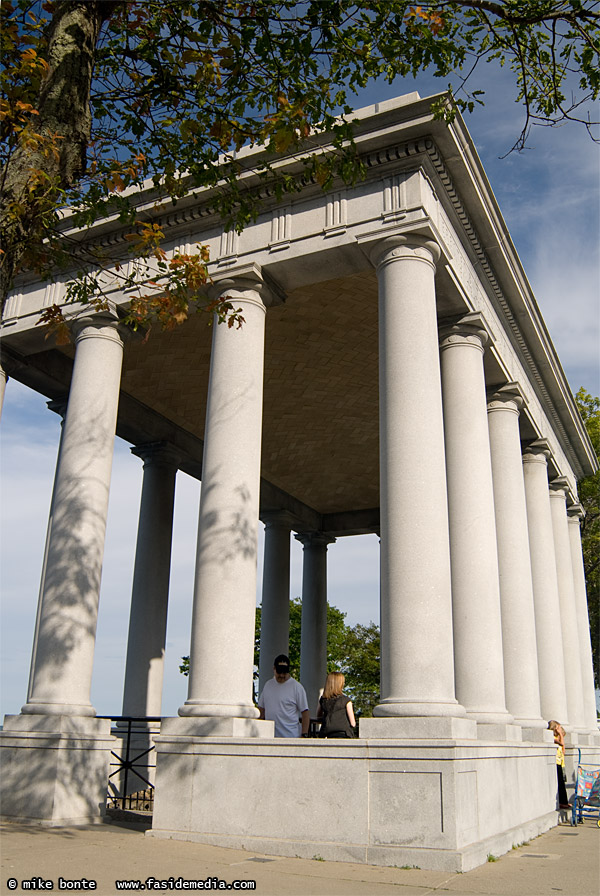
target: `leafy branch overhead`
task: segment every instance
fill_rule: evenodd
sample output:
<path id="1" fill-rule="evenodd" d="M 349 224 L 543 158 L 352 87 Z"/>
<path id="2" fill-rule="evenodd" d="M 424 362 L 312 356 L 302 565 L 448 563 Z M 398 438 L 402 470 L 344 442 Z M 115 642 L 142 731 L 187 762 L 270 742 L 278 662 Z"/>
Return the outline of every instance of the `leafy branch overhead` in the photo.
<path id="1" fill-rule="evenodd" d="M 212 187 L 215 211 L 228 228 L 242 229 L 260 210 L 260 191 L 243 188 L 241 175 L 254 166 L 259 185 L 267 181 L 277 195 L 297 191 L 308 178 L 328 189 L 335 177 L 351 183 L 362 175 L 352 141 L 352 98 L 371 81 L 434 73 L 454 98 L 439 101 L 434 114 L 449 119 L 483 101 L 477 82 L 478 67 L 489 60 L 512 69 L 516 98 L 523 106 L 523 126 L 513 147 L 522 148 L 532 125 L 579 121 L 591 128 L 586 112 L 600 90 L 600 14 L 597 3 L 584 0 L 525 0 L 410 3 L 402 0 L 179 0 L 175 4 L 158 0 L 58 0 L 7 0 L 1 6 L 2 94 L 0 109 L 2 139 L 0 224 L 4 236 L 0 262 L 0 291 L 3 302 L 20 272 L 71 280 L 66 298 L 101 308 L 111 290 L 127 290 L 131 297 L 129 323 L 171 325 L 185 319 L 193 306 L 213 313 L 214 307 L 205 297 L 209 281 L 206 250 L 188 246 L 167 259 L 156 236 L 165 210 L 199 188 Z M 128 250 L 121 240 L 116 260 L 85 235 L 101 219 L 129 237 Z M 282 154 L 298 158 L 297 175 L 281 173 L 275 164 Z M 63 312 L 57 307 L 48 310 L 46 320 L 61 326 Z M 139 191 L 152 187 L 155 203 L 144 207 Z M 333 150 L 321 152 L 320 133 L 330 133 Z M 238 151 L 261 144 L 268 150 L 259 156 Z M 219 307 L 222 319 L 235 318 L 236 309 Z"/>

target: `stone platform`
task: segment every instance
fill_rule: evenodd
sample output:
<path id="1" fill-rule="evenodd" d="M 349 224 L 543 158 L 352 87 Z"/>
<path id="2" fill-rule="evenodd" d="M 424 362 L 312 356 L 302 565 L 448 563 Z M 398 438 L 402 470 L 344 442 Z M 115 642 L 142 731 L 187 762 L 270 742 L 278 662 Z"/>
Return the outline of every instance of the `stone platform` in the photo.
<path id="1" fill-rule="evenodd" d="M 545 742 L 485 741 L 476 737 L 427 739 L 372 738 L 343 741 L 193 736 L 187 733 L 190 720 L 164 719 L 161 735 L 157 739 L 157 791 L 151 836 L 253 850 L 272 855 L 291 856 L 402 867 L 408 865 L 435 870 L 466 871 L 485 862 L 489 854 L 498 855 L 556 825 L 556 779 L 554 746 Z M 475 723 L 465 719 L 450 721 L 475 729 Z"/>

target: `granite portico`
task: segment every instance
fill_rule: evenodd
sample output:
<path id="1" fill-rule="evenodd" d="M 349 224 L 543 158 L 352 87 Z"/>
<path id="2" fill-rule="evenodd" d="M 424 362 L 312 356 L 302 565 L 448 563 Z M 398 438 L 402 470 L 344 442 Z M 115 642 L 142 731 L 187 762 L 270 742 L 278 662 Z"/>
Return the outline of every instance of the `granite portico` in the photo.
<path id="1" fill-rule="evenodd" d="M 23 281 L 6 306 L 2 324 L 4 372 L 57 401 L 68 398 L 59 453 L 27 698 L 20 715 L 5 719 L 5 816 L 56 824 L 100 818 L 111 739 L 108 723 L 95 718 L 90 688 L 112 448 L 115 433 L 131 442 L 144 470 L 123 706 L 129 714 L 159 716 L 166 619 L 174 486 L 177 468 L 202 480 L 187 699 L 176 718 L 164 718 L 157 736 L 156 802 L 151 835 L 246 847 L 272 853 L 465 870 L 555 824 L 555 750 L 545 720 L 558 717 L 567 727 L 569 744 L 597 756 L 599 744 L 579 528 L 578 479 L 596 470 L 595 455 L 473 143 L 460 117 L 449 126 L 432 118 L 429 100 L 411 94 L 356 112 L 356 140 L 368 174 L 362 182 L 325 192 L 310 182 L 282 204 L 265 189 L 263 212 L 240 234 L 224 232 L 207 195 L 191 196 L 160 215 L 171 253 L 200 242 L 209 246 L 214 295 L 227 296 L 245 317 L 242 328 L 208 327 L 200 314 L 172 332 L 154 333 L 147 345 L 124 331 L 118 316 L 129 297 L 115 288 L 110 312 L 76 318 L 72 348 L 48 347 L 36 322 L 41 309 L 64 295 L 64 285 Z M 326 558 L 339 538 L 376 531 L 381 537 L 381 698 L 373 719 L 361 719 L 358 740 L 343 742 L 275 740 L 271 722 L 260 721 L 252 697 L 257 532 L 260 518 L 266 525 L 260 679 L 270 676 L 272 658 L 288 648 L 289 552 L 292 532 L 304 545 L 301 676 L 314 711 L 326 664 Z M 115 221 L 102 221 L 86 236 L 119 256 L 124 235 Z M 25 761 L 35 763 L 43 797 L 17 783 Z M 250 162 L 259 149 L 247 152 L 247 187 L 255 189 Z M 292 156 L 279 163 L 293 173 L 299 166 Z"/>

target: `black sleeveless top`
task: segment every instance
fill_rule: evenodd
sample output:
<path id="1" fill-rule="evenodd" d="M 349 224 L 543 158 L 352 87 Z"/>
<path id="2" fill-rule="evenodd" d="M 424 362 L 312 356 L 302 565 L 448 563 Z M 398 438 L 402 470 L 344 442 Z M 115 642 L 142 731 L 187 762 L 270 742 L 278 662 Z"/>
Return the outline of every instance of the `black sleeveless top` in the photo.
<path id="1" fill-rule="evenodd" d="M 322 712 L 322 722 L 319 736 L 322 737 L 350 738 L 354 737 L 354 731 L 350 723 L 346 709 L 346 705 L 350 702 L 350 698 L 343 694 L 327 698 L 320 697 L 319 701 Z"/>

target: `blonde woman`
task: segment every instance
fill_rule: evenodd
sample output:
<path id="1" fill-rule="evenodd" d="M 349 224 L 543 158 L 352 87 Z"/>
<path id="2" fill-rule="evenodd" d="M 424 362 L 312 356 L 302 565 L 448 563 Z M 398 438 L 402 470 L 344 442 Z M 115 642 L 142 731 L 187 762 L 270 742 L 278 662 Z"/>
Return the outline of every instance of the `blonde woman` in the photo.
<path id="1" fill-rule="evenodd" d="M 571 808 L 569 803 L 565 785 L 564 775 L 565 759 L 564 748 L 565 750 L 564 735 L 564 729 L 560 723 L 555 720 L 549 720 L 548 727 L 553 733 L 554 737 L 554 741 L 557 747 L 556 763 L 557 767 L 558 797 L 559 809 L 567 809 Z"/>
<path id="2" fill-rule="evenodd" d="M 351 738 L 355 736 L 354 731 L 356 723 L 352 703 L 349 697 L 343 694 L 345 675 L 337 673 L 328 673 L 322 697 L 320 696 L 317 717 L 322 720 L 319 736 L 329 738 Z"/>

